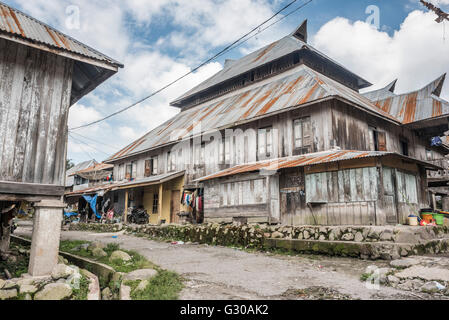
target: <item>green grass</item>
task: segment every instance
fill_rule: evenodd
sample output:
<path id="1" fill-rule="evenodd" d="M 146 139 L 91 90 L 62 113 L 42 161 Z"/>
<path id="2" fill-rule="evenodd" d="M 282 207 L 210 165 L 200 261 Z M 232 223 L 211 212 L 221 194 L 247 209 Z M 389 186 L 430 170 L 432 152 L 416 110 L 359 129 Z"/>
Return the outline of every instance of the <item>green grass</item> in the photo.
<path id="1" fill-rule="evenodd" d="M 18 254 L 18 249 L 26 249 L 23 246 L 16 244 L 11 243 L 10 250 L 15 253 L 17 260 L 16 262 L 0 261 L 0 278 L 6 278 L 4 271 L 6 268 L 10 272 L 13 278 L 19 278 L 23 274 L 28 272 L 29 258 L 26 254 Z"/>
<path id="2" fill-rule="evenodd" d="M 89 282 L 88 278 L 83 275 L 82 276 L 80 280 L 80 285 L 79 289 L 73 289 L 73 294 L 71 300 L 87 300 L 87 298 L 89 290 Z"/>
<path id="3" fill-rule="evenodd" d="M 119 245 L 115 244 L 109 244 L 103 249 L 107 254 L 107 256 L 98 258 L 93 256 L 91 251 L 82 248 L 77 250 L 81 245 L 86 244 L 90 244 L 90 242 L 84 241 L 61 241 L 60 246 L 61 251 L 88 258 L 95 261 L 105 264 L 112 267 L 115 271 L 120 272 L 128 273 L 139 269 L 154 268 L 154 264 L 149 261 L 144 257 L 135 251 L 131 251 L 120 249 Z M 119 260 L 110 261 L 109 258 L 112 253 L 118 250 L 124 251 L 129 254 L 132 258 L 130 261 L 126 262 Z"/>
<path id="4" fill-rule="evenodd" d="M 131 298 L 134 300 L 178 300 L 180 291 L 183 289 L 183 282 L 180 276 L 176 273 L 164 270 L 159 270 L 158 274 L 153 278 L 149 282 L 148 286 L 142 291 L 135 291 L 136 287 L 139 285 L 140 281 L 127 281 L 125 284 L 131 287 Z"/>
<path id="5" fill-rule="evenodd" d="M 176 300 L 183 287 L 183 280 L 177 273 L 164 270 L 160 268 L 135 251 L 123 250 L 116 244 L 109 244 L 103 249 L 107 254 L 107 256 L 98 258 L 93 256 L 91 251 L 79 247 L 84 244 L 91 244 L 87 241 L 61 241 L 60 246 L 60 250 L 66 252 L 76 255 L 88 258 L 95 261 L 111 266 L 115 271 L 119 272 L 128 273 L 137 270 L 151 268 L 157 270 L 158 274 L 152 279 L 146 289 L 140 292 L 134 292 L 140 281 L 127 281 L 132 289 L 132 300 Z M 109 261 L 110 256 L 115 250 L 120 250 L 129 254 L 132 259 L 127 262 L 120 260 Z M 86 283 L 81 282 L 81 287 L 75 294 L 74 300 L 83 300 L 83 297 L 87 297 L 88 282 L 86 278 Z M 113 293 L 118 293 L 120 287 L 120 283 L 114 283 L 112 280 L 106 284 L 104 279 L 99 279 L 102 288 L 108 286 Z"/>

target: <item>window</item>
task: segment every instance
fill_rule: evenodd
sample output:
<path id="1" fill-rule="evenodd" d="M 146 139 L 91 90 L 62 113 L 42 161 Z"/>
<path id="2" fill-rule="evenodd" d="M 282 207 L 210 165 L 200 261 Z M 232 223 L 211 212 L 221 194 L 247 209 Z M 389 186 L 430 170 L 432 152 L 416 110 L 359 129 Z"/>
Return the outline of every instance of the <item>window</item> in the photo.
<path id="1" fill-rule="evenodd" d="M 132 164 L 130 163 L 128 164 L 126 164 L 126 168 L 125 177 L 126 180 L 130 180 L 132 177 Z"/>
<path id="2" fill-rule="evenodd" d="M 118 170 L 118 181 L 120 181 L 124 180 L 125 176 L 125 171 L 124 164 L 120 164 Z"/>
<path id="3" fill-rule="evenodd" d="M 401 154 L 407 156 L 409 156 L 408 142 L 404 140 L 400 140 Z"/>
<path id="4" fill-rule="evenodd" d="M 271 127 L 267 128 L 263 128 L 258 130 L 258 150 L 259 158 L 262 159 L 267 158 L 271 156 L 273 152 L 273 131 Z"/>
<path id="5" fill-rule="evenodd" d="M 230 164 L 230 159 L 231 161 L 230 155 L 231 145 L 230 141 L 230 137 L 226 137 L 225 140 L 225 162 L 226 164 Z"/>
<path id="6" fill-rule="evenodd" d="M 312 144 L 311 117 L 305 117 L 300 119 L 294 120 L 294 147 L 297 151 L 296 154 L 303 154 L 311 152 L 310 148 Z"/>
<path id="7" fill-rule="evenodd" d="M 158 195 L 157 193 L 153 195 L 153 206 L 152 210 L 153 214 L 157 214 L 158 213 L 159 201 L 159 193 Z"/>
<path id="8" fill-rule="evenodd" d="M 432 150 L 426 149 L 426 159 L 429 161 L 433 160 L 433 155 Z"/>
<path id="9" fill-rule="evenodd" d="M 369 129 L 371 133 L 372 141 L 371 140 L 372 145 L 372 149 L 375 151 L 387 151 L 386 140 L 386 133 L 378 130 L 376 129 L 378 128 L 370 126 Z"/>
<path id="10" fill-rule="evenodd" d="M 156 175 L 157 173 L 158 158 L 156 157 L 154 157 L 150 159 L 145 161 L 145 177 L 149 177 L 153 175 Z"/>
<path id="11" fill-rule="evenodd" d="M 137 163 L 138 162 L 134 161 L 131 163 L 132 167 L 131 179 L 135 179 L 137 176 Z"/>

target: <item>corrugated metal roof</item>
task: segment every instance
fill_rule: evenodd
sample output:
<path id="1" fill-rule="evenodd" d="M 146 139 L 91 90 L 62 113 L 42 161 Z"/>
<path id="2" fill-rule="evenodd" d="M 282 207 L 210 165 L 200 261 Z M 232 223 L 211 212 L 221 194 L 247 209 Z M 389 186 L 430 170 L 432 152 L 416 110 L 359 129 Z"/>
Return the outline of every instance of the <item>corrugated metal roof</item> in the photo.
<path id="1" fill-rule="evenodd" d="M 109 183 L 97 186 L 71 192 L 65 193 L 65 196 L 77 196 L 82 195 L 93 194 L 104 191 L 108 191 L 120 189 L 125 189 L 150 185 L 163 183 L 179 177 L 184 175 L 185 171 L 177 171 L 149 177 L 142 179 L 130 181 L 126 181 Z"/>
<path id="2" fill-rule="evenodd" d="M 397 79 L 396 79 L 385 87 L 380 89 L 364 93 L 363 94 L 365 97 L 372 101 L 378 101 L 395 96 L 394 92 L 397 81 Z"/>
<path id="3" fill-rule="evenodd" d="M 116 67 L 124 67 L 121 63 L 70 37 L 28 15 L 1 2 L 0 3 L 0 33 L 3 32 L 25 40 L 44 45 L 49 48 L 69 52 L 84 57 L 107 63 Z"/>
<path id="4" fill-rule="evenodd" d="M 299 50 L 308 50 L 324 58 L 333 64 L 344 69 L 358 79 L 361 87 L 366 87 L 370 85 L 369 82 L 354 74 L 337 62 L 333 60 L 304 42 L 300 40 L 292 35 L 289 35 L 258 50 L 236 61 L 226 64 L 223 70 L 222 70 L 181 96 L 171 104 L 174 105 L 187 98 L 218 84 L 261 66 Z"/>
<path id="5" fill-rule="evenodd" d="M 74 185 L 74 174 L 79 171 L 87 168 L 91 166 L 97 162 L 94 160 L 89 160 L 80 163 L 76 165 L 70 169 L 66 171 L 66 180 L 65 185 L 66 187 L 70 187 Z"/>
<path id="6" fill-rule="evenodd" d="M 446 74 L 445 74 L 440 77 L 423 88 L 419 90 L 404 94 L 398 95 L 394 94 L 389 88 L 390 85 L 382 89 L 371 92 L 365 93 L 365 97 L 369 98 L 381 110 L 388 113 L 393 117 L 399 120 L 401 123 L 406 124 L 427 119 L 438 117 L 444 115 L 449 114 L 449 103 L 439 97 L 445 80 Z"/>
<path id="7" fill-rule="evenodd" d="M 110 164 L 102 163 L 95 163 L 95 164 L 90 166 L 87 168 L 80 170 L 76 171 L 71 175 L 82 174 L 93 172 L 104 170 L 113 169 L 114 166 Z"/>
<path id="8" fill-rule="evenodd" d="M 109 191 L 113 189 L 115 189 L 123 183 L 120 182 L 118 183 L 109 183 L 93 187 L 91 187 L 84 189 L 66 193 L 65 192 L 65 196 L 69 197 L 72 196 L 76 196 L 94 194 L 98 192 L 105 191 Z"/>
<path id="9" fill-rule="evenodd" d="M 355 91 L 323 75 L 304 65 L 301 65 L 282 74 L 242 89 L 182 112 L 123 149 L 107 160 L 107 162 L 138 153 L 191 136 L 192 132 L 199 133 L 233 126 L 237 123 L 243 122 L 291 107 L 307 104 L 325 98 L 340 97 L 372 112 L 395 121 L 389 114 L 380 110 L 366 98 Z"/>
<path id="10" fill-rule="evenodd" d="M 422 161 L 406 157 L 393 152 L 365 151 L 343 150 L 331 150 L 328 151 L 297 156 L 263 161 L 236 166 L 208 176 L 196 180 L 199 181 L 204 181 L 238 174 L 256 171 L 276 171 L 280 169 L 309 166 L 327 163 L 374 157 L 382 157 L 392 155 L 413 160 L 419 163 L 423 163 Z M 425 162 L 430 168 L 435 166 Z"/>

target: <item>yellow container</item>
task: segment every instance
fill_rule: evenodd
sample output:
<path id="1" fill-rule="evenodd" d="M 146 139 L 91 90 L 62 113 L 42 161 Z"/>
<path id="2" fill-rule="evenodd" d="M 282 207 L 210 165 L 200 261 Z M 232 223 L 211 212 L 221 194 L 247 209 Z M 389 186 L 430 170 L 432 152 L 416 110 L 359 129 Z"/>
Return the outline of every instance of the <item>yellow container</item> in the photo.
<path id="1" fill-rule="evenodd" d="M 418 218 L 416 217 L 408 217 L 408 224 L 411 226 L 418 226 Z"/>

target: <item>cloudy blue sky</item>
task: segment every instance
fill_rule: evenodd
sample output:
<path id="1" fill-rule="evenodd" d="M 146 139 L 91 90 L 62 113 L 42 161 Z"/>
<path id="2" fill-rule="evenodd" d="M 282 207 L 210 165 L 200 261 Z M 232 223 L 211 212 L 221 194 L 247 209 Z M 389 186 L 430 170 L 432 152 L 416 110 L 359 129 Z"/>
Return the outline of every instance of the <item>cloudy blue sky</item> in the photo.
<path id="1" fill-rule="evenodd" d="M 91 46 L 125 64 L 125 68 L 71 108 L 69 119 L 69 128 L 90 122 L 122 108 L 145 96 L 187 72 L 271 16 L 292 0 L 1 0 L 13 6 Z M 449 23 L 439 25 L 434 21 L 436 16 L 420 5 L 418 0 L 315 0 L 309 5 L 253 38 L 245 44 L 206 66 L 161 94 L 122 114 L 98 125 L 76 131 L 69 140 L 68 158 L 78 162 L 92 158 L 101 161 L 179 112 L 168 103 L 221 69 L 225 58 L 235 59 L 272 42 L 288 34 L 307 17 L 309 24 L 309 42 L 317 48 L 374 84 L 376 89 L 399 77 L 397 92 L 404 92 L 420 88 L 445 72 L 449 72 Z M 431 0 L 436 4 L 449 12 L 449 0 Z M 299 0 L 282 14 L 287 14 L 307 0 Z M 449 100 L 449 83 L 443 88 L 443 97 Z M 378 7 L 379 26 L 373 25 L 377 20 L 372 18 L 376 11 Z"/>

